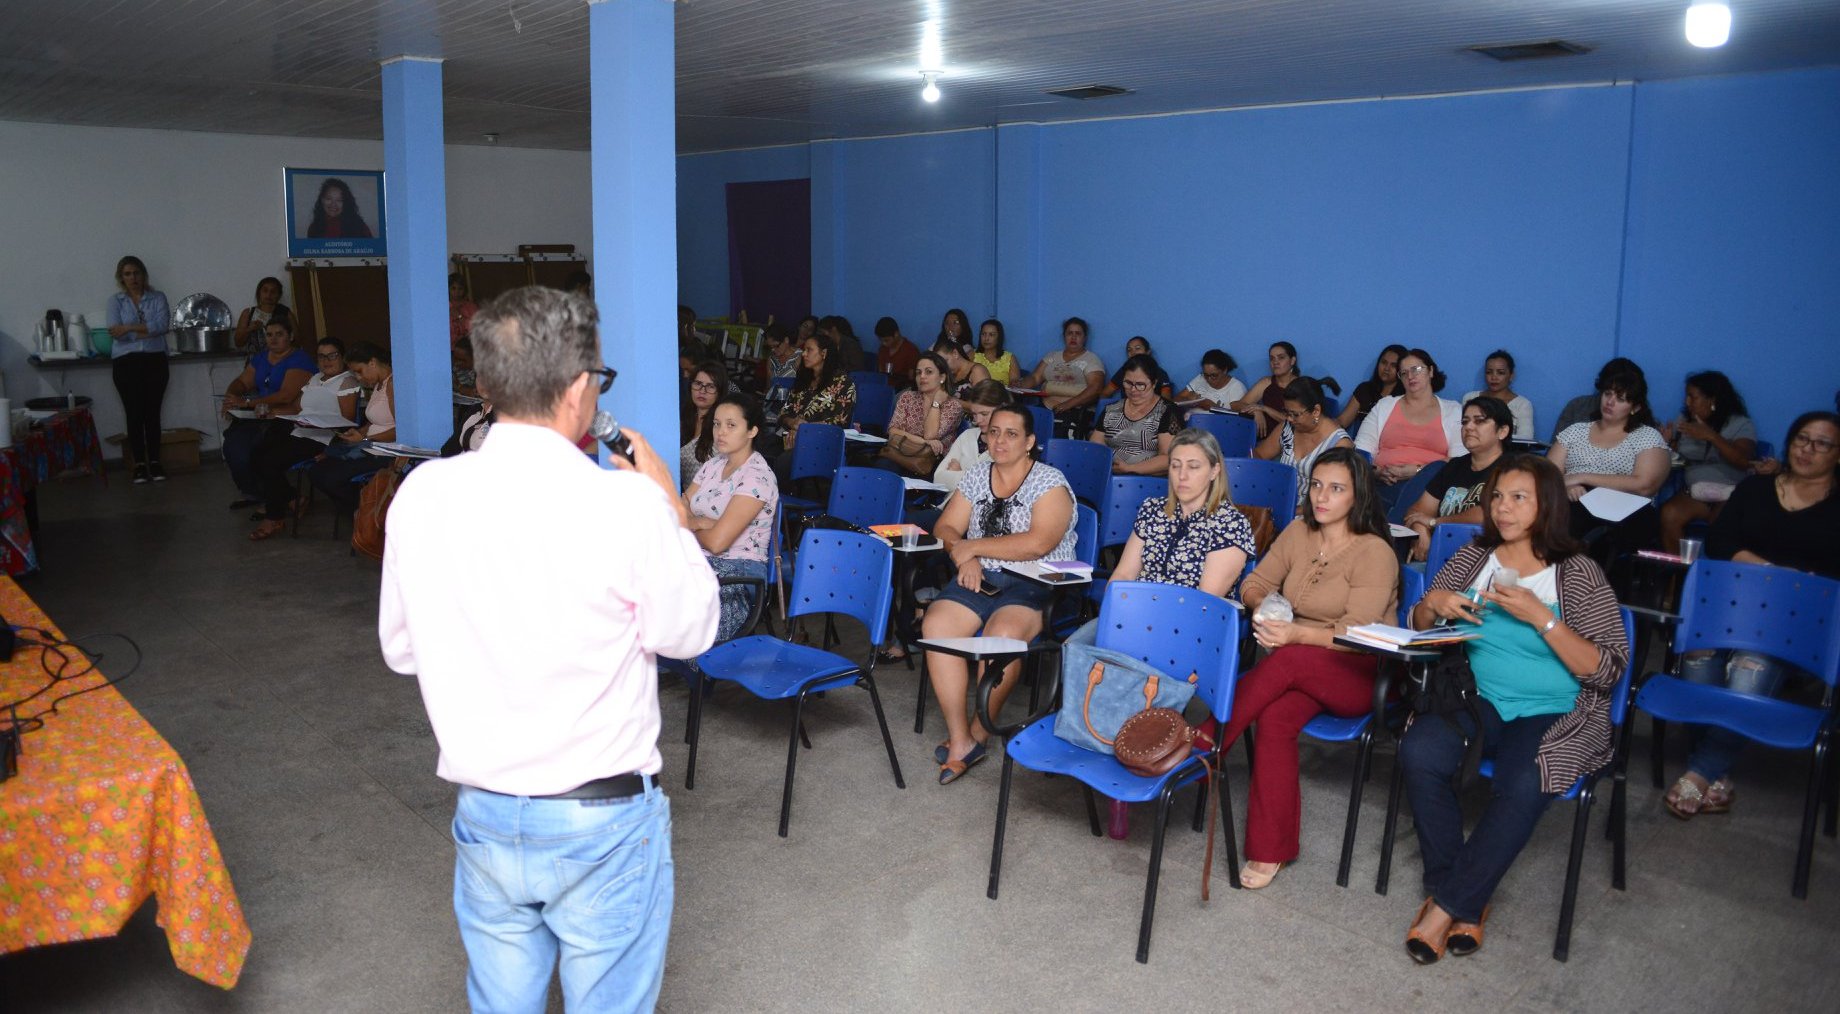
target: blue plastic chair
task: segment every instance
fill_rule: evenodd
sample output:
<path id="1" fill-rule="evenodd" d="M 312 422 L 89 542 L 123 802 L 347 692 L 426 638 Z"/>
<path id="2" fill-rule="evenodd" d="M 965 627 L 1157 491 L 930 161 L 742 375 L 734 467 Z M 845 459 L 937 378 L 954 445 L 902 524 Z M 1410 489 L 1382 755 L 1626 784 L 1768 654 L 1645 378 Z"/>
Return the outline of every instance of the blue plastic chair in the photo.
<path id="1" fill-rule="evenodd" d="M 834 425 L 815 423 L 800 424 L 788 475 L 788 486 L 804 479 L 829 480 L 844 463 L 844 440 L 842 428 Z M 782 490 L 781 501 L 781 517 L 788 511 L 809 511 L 819 506 L 816 501 L 787 494 Z"/>
<path id="2" fill-rule="evenodd" d="M 1559 921 L 1552 957 L 1561 962 L 1567 961 L 1585 840 L 1597 783 L 1604 774 L 1620 772 L 1622 759 L 1619 754 L 1622 728 L 1627 716 L 1630 692 L 1638 656 L 1635 646 L 1634 616 L 1626 607 L 1619 610 L 1627 643 L 1631 646 L 1628 661 L 1611 694 L 1610 709 L 1612 756 L 1603 767 L 1580 776 L 1559 798 L 1575 802 L 1575 815 Z M 1613 799 L 1610 831 L 1614 840 L 1613 887 L 1623 890 L 1626 835 L 1620 815 L 1623 808 L 1620 800 Z M 1479 768 L 1482 777 L 1492 778 L 1494 767 L 1492 758 L 1484 758 Z M 1386 878 L 1391 849 L 1383 849 L 1381 879 Z M 1617 777 L 1614 790 L 1617 797 L 1623 793 L 1623 781 Z M 1392 826 L 1396 814 L 1389 806 L 1388 827 Z M 1399 782 L 1399 768 L 1395 767 L 1395 788 Z M 1391 801 L 1396 803 L 1399 794 L 1395 790 Z"/>
<path id="3" fill-rule="evenodd" d="M 1353 774 L 1341 853 L 1336 882 L 1341 887 L 1348 886 L 1359 815 L 1365 785 L 1370 776 L 1374 730 L 1386 726 L 1387 706 L 1392 684 L 1391 667 L 1383 661 L 1377 674 L 1371 711 L 1350 718 L 1324 713 L 1313 718 L 1302 728 L 1301 733 L 1319 742 L 1336 743 L 1357 743 L 1357 760 Z M 1400 602 L 1396 617 L 1397 626 L 1409 626 L 1409 613 L 1423 596 L 1426 586 L 1425 574 L 1410 568 L 1402 568 Z"/>
<path id="4" fill-rule="evenodd" d="M 1250 417 L 1197 410 L 1188 414 L 1187 426 L 1206 431 L 1215 437 L 1225 458 L 1251 459 L 1257 436 L 1257 425 Z"/>
<path id="5" fill-rule="evenodd" d="M 1091 834 L 1102 835 L 1094 791 L 1125 802 L 1157 802 L 1152 844 L 1136 953 L 1139 963 L 1147 962 L 1167 820 L 1173 792 L 1193 782 L 1215 782 L 1226 842 L 1228 876 L 1234 889 L 1239 887 L 1237 848 L 1227 782 L 1218 776 L 1219 751 L 1198 752 L 1163 776 L 1145 777 L 1131 773 L 1111 755 L 1085 750 L 1053 735 L 1054 712 L 996 732 L 1006 739 L 987 897 L 997 898 L 1014 766 L 1070 777 L 1082 783 Z M 1125 652 L 1176 678 L 1196 677 L 1197 696 L 1218 724 L 1229 721 L 1238 672 L 1240 611 L 1227 601 L 1190 588 L 1142 582 L 1117 582 L 1108 587 L 1100 615 L 1097 645 Z M 999 670 L 981 680 L 978 695 L 980 719 L 995 729 L 988 712 L 988 697 L 1001 675 Z"/>
<path id="6" fill-rule="evenodd" d="M 859 384 L 856 389 L 856 398 L 852 412 L 851 420 L 861 431 L 885 434 L 894 409 L 896 393 L 885 381 L 881 383 Z"/>
<path id="7" fill-rule="evenodd" d="M 1438 525 L 1433 528 L 1424 573 L 1427 582 L 1433 579 L 1456 551 L 1472 542 L 1482 534 L 1482 526 L 1478 524 L 1455 523 Z"/>
<path id="8" fill-rule="evenodd" d="M 1052 411 L 1043 406 L 1039 400 L 1031 399 L 1021 403 L 1030 413 L 1034 426 L 1034 434 L 1038 443 L 1044 446 L 1054 440 L 1054 417 Z"/>
<path id="9" fill-rule="evenodd" d="M 889 377 L 885 374 L 878 371 L 868 370 L 859 370 L 846 373 L 859 390 L 865 387 L 876 386 L 887 388 L 891 386 Z"/>
<path id="10" fill-rule="evenodd" d="M 1104 506 L 1099 516 L 1099 545 L 1101 549 L 1122 546 L 1132 533 L 1135 518 L 1144 500 L 1154 497 L 1168 496 L 1168 481 L 1165 477 L 1123 475 L 1112 477 Z"/>
<path id="11" fill-rule="evenodd" d="M 1042 462 L 1059 469 L 1066 477 L 1077 501 L 1099 510 L 1105 505 L 1110 486 L 1113 452 L 1107 447 L 1092 442 L 1060 438 L 1047 440 Z"/>
<path id="12" fill-rule="evenodd" d="M 1388 521 L 1394 524 L 1400 524 L 1424 492 L 1429 483 L 1442 469 L 1444 462 L 1439 461 L 1428 464 L 1417 473 L 1397 487 L 1396 498 L 1387 513 Z"/>
<path id="13" fill-rule="evenodd" d="M 794 700 L 778 834 L 787 837 L 798 750 L 805 734 L 802 722 L 803 705 L 810 694 L 856 685 L 868 689 L 897 788 L 905 787 L 873 675 L 877 652 L 887 628 L 892 599 L 893 552 L 886 542 L 875 536 L 837 530 L 810 530 L 803 535 L 786 619 L 809 615 L 846 616 L 861 622 L 871 643 L 866 661 L 860 666 L 833 652 L 765 636 L 744 637 L 711 649 L 696 660 L 691 702 L 691 740 L 685 778 L 685 789 L 693 789 L 703 704 L 703 680 L 732 681 L 763 700 Z"/>
<path id="14" fill-rule="evenodd" d="M 899 524 L 903 520 L 905 487 L 900 475 L 886 470 L 866 467 L 844 466 L 836 469 L 825 513 L 864 528 L 876 525 Z"/>
<path id="15" fill-rule="evenodd" d="M 1270 512 L 1274 529 L 1280 533 L 1295 519 L 1299 489 L 1296 468 L 1280 462 L 1243 457 L 1229 457 L 1223 461 L 1228 479 L 1230 500 L 1237 505 L 1263 506 Z"/>
<path id="16" fill-rule="evenodd" d="M 1690 568 L 1682 593 L 1681 615 L 1673 650 L 1681 654 L 1696 650 L 1743 650 L 1765 654 L 1815 675 L 1826 687 L 1819 707 L 1736 692 L 1724 687 L 1695 684 L 1669 674 L 1650 674 L 1636 698 L 1636 706 L 1656 720 L 1653 742 L 1662 743 L 1666 721 L 1718 726 L 1777 749 L 1810 751 L 1811 763 L 1792 885 L 1793 897 L 1806 899 L 1815 825 L 1824 800 L 1828 808 L 1827 835 L 1835 835 L 1834 803 L 1824 790 L 1833 776 L 1828 763 L 1831 736 L 1840 712 L 1834 688 L 1840 676 L 1840 581 L 1778 567 L 1701 559 Z"/>

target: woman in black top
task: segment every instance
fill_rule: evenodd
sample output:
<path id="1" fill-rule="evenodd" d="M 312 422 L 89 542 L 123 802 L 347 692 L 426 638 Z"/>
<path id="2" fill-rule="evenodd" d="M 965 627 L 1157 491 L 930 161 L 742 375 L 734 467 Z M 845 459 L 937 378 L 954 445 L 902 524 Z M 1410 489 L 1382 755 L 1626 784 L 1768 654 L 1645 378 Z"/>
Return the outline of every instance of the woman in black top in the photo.
<path id="1" fill-rule="evenodd" d="M 1427 560 L 1433 529 L 1440 523 L 1483 524 L 1482 492 L 1502 454 L 1513 429 L 1513 418 L 1507 403 L 1488 395 L 1478 395 L 1464 404 L 1461 427 L 1461 437 L 1467 453 L 1449 460 L 1428 483 L 1423 493 L 1405 516 L 1403 524 L 1416 531 L 1419 537 L 1413 551 L 1413 559 Z"/>
<path id="2" fill-rule="evenodd" d="M 1399 362 L 1409 351 L 1404 345 L 1392 344 L 1385 347 L 1377 359 L 1372 375 L 1355 387 L 1348 402 L 1336 420 L 1339 425 L 1350 433 L 1356 433 L 1362 419 L 1381 398 L 1405 393 L 1399 377 Z"/>

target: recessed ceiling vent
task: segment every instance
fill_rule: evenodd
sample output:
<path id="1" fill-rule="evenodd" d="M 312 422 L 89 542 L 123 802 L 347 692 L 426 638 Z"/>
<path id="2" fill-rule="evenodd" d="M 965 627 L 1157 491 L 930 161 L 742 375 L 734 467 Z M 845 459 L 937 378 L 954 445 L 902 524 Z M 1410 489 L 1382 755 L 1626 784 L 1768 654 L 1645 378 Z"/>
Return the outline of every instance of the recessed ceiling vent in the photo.
<path id="1" fill-rule="evenodd" d="M 1049 95 L 1079 100 L 1089 100 L 1129 94 L 1132 92 L 1128 89 L 1110 85 L 1093 84 L 1047 91 Z"/>
<path id="2" fill-rule="evenodd" d="M 1471 46 L 1467 50 L 1501 62 L 1509 62 L 1580 55 L 1590 52 L 1590 47 L 1561 40 L 1547 40 L 1536 42 Z"/>

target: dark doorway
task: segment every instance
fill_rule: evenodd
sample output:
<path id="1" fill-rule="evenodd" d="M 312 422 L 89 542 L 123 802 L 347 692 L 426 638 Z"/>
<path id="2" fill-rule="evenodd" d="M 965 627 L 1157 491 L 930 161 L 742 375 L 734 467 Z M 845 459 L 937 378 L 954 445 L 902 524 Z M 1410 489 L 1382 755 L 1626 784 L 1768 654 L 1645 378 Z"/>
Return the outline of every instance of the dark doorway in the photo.
<path id="1" fill-rule="evenodd" d="M 726 195 L 729 247 L 730 319 L 737 319 L 744 310 L 750 322 L 764 324 L 768 316 L 792 326 L 809 311 L 811 284 L 810 232 L 810 179 L 785 180 L 726 184 Z"/>

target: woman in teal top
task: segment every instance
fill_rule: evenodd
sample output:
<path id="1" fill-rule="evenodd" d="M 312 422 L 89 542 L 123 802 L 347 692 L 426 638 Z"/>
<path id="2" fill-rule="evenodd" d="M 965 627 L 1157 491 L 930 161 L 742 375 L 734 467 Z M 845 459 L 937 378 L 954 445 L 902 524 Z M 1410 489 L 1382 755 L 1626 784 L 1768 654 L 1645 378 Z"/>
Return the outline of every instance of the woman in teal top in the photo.
<path id="1" fill-rule="evenodd" d="M 1530 837 L 1547 804 L 1583 774 L 1607 764 L 1611 754 L 1610 695 L 1624 669 L 1629 649 L 1617 604 L 1601 570 L 1568 533 L 1570 511 L 1563 475 L 1554 464 L 1535 455 L 1515 455 L 1504 459 L 1483 490 L 1484 534 L 1450 558 L 1410 616 L 1419 630 L 1446 622 L 1478 624 L 1481 637 L 1465 644 L 1480 696 L 1480 723 L 1463 714 L 1450 721 L 1434 717 L 1412 721 L 1401 744 L 1400 760 L 1424 859 L 1427 896 L 1407 934 L 1406 949 L 1420 964 L 1435 961 L 1445 953 L 1468 955 L 1481 946 L 1492 893 Z M 1494 764 L 1490 800 L 1473 832 L 1465 839 L 1461 801 L 1451 779 L 1463 762 L 1467 735 L 1479 735 Z"/>

